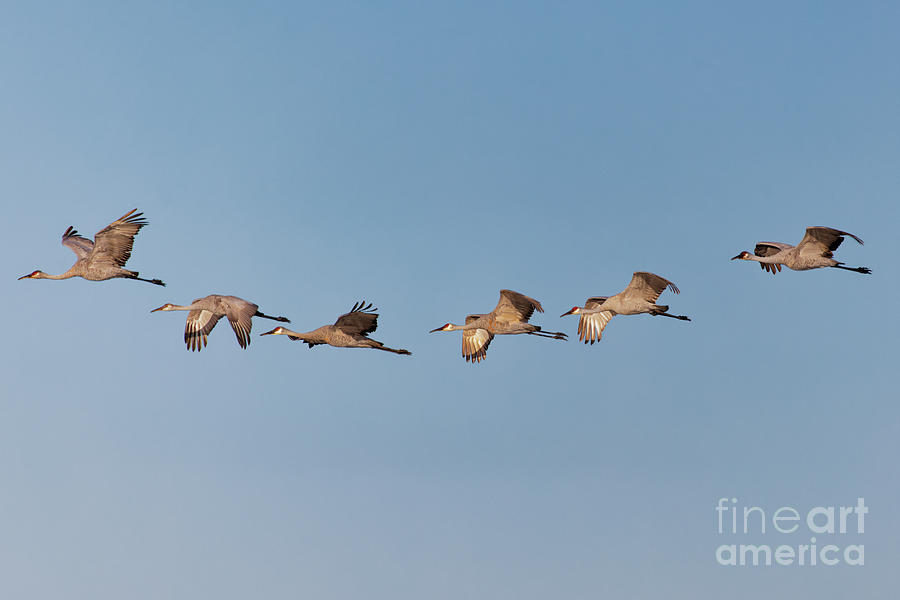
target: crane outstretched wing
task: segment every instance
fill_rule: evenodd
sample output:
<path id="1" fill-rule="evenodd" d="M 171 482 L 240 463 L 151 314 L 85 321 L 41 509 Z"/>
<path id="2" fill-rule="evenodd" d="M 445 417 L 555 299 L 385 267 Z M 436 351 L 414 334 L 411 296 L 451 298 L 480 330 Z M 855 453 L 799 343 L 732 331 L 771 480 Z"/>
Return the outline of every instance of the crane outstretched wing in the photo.
<path id="1" fill-rule="evenodd" d="M 219 320 L 221 316 L 207 310 L 201 309 L 189 311 L 187 317 L 184 338 L 188 350 L 195 351 L 199 351 L 207 345 L 207 337 Z"/>
<path id="2" fill-rule="evenodd" d="M 662 277 L 652 273 L 646 272 L 634 272 L 632 279 L 626 287 L 622 294 L 631 294 L 647 300 L 648 302 L 655 303 L 658 298 L 666 288 L 670 289 L 674 294 L 679 294 L 680 292 L 674 283 Z"/>
<path id="3" fill-rule="evenodd" d="M 536 310 L 543 313 L 543 308 L 538 301 L 522 294 L 511 290 L 504 289 L 500 291 L 500 298 L 495 308 L 492 312 L 495 319 L 504 322 L 527 322 Z"/>
<path id="4" fill-rule="evenodd" d="M 779 253 L 784 250 L 790 250 L 793 246 L 784 243 L 774 242 L 760 242 L 755 246 L 754 253 L 756 256 L 763 257 L 772 256 Z"/>
<path id="5" fill-rule="evenodd" d="M 850 233 L 827 227 L 817 226 L 807 227 L 804 237 L 797 246 L 801 254 L 810 254 L 821 255 L 825 252 L 832 252 L 840 246 L 845 236 L 849 236 L 862 245 L 863 241 L 858 237 Z"/>
<path id="6" fill-rule="evenodd" d="M 246 311 L 229 311 L 227 315 L 231 326 L 235 334 L 240 347 L 244 350 L 250 343 L 250 335 L 252 327 L 252 318 L 255 308 L 252 312 Z"/>
<path id="7" fill-rule="evenodd" d="M 355 304 L 349 312 L 340 316 L 335 323 L 335 326 L 350 335 L 356 334 L 365 336 L 367 334 L 373 332 L 377 329 L 377 308 L 373 308 L 370 302 L 367 306 L 364 300 Z"/>
<path id="8" fill-rule="evenodd" d="M 79 259 L 84 259 L 89 257 L 94 247 L 94 243 L 81 235 L 71 226 L 66 229 L 62 237 L 61 244 L 71 249 Z"/>
<path id="9" fill-rule="evenodd" d="M 133 209 L 100 231 L 95 236 L 94 246 L 90 258 L 92 262 L 114 264 L 123 268 L 131 255 L 134 238 L 143 226 L 147 225 L 147 221 L 141 217 L 143 213 L 134 214 L 137 209 Z"/>
<path id="10" fill-rule="evenodd" d="M 475 364 L 485 359 L 487 350 L 495 335 L 481 328 L 477 329 L 463 330 L 462 343 L 462 355 L 466 361 Z M 468 315 L 466 318 L 466 325 L 485 315 Z"/>
<path id="11" fill-rule="evenodd" d="M 614 315 L 611 311 L 602 311 L 596 313 L 582 314 L 579 319 L 578 330 L 579 340 L 587 344 L 593 344 L 601 339 L 603 330 Z M 585 304 L 585 308 L 590 309 L 599 307 L 608 298 L 604 297 L 590 297 Z"/>
<path id="12" fill-rule="evenodd" d="M 785 250 L 789 250 L 793 248 L 790 244 L 775 242 L 759 242 L 755 247 L 754 254 L 759 257 L 764 257 L 773 256 Z M 761 269 L 765 271 L 770 272 L 774 275 L 782 269 L 782 264 L 759 263 Z"/>

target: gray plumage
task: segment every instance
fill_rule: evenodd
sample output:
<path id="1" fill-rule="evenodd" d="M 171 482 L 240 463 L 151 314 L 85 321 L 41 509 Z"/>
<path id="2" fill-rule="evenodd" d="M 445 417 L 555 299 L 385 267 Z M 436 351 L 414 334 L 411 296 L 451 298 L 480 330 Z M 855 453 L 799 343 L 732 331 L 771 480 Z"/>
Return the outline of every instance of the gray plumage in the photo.
<path id="1" fill-rule="evenodd" d="M 751 260 L 760 263 L 760 268 L 773 274 L 781 271 L 782 264 L 795 271 L 801 271 L 827 267 L 831 267 L 870 275 L 871 269 L 864 267 L 848 267 L 833 258 L 833 252 L 841 245 L 845 236 L 849 236 L 862 245 L 863 241 L 858 237 L 850 233 L 827 227 L 816 226 L 807 228 L 804 236 L 797 246 L 778 242 L 759 242 L 755 247 L 753 255 L 745 250 L 731 259 Z"/>
<path id="2" fill-rule="evenodd" d="M 485 359 L 487 350 L 495 335 L 503 335 L 526 334 L 562 340 L 566 339 L 566 334 L 561 332 L 542 332 L 541 327 L 527 323 L 535 311 L 544 312 L 541 304 L 536 300 L 517 292 L 505 289 L 500 291 L 500 298 L 494 310 L 486 314 L 473 314 L 466 317 L 465 325 L 446 324 L 431 331 L 462 331 L 462 355 L 466 361 L 475 364 Z"/>
<path id="3" fill-rule="evenodd" d="M 195 299 L 190 305 L 184 306 L 168 303 L 151 311 L 189 311 L 183 336 L 188 350 L 199 351 L 207 345 L 207 337 L 222 316 L 226 316 L 235 334 L 240 347 L 244 350 L 250 343 L 250 336 L 253 316 L 284 322 L 291 322 L 285 317 L 274 317 L 261 313 L 258 309 L 258 305 L 234 296 L 227 296 L 214 294 L 201 298 Z"/>
<path id="4" fill-rule="evenodd" d="M 560 317 L 572 314 L 580 315 L 578 327 L 579 340 L 592 344 L 601 340 L 603 330 L 614 315 L 650 314 L 690 321 L 688 316 L 668 314 L 668 305 L 655 304 L 662 292 L 668 289 L 677 294 L 681 293 L 674 283 L 658 275 L 647 272 L 634 272 L 631 281 L 621 293 L 608 297 L 589 297 L 584 307 L 574 307 Z"/>
<path id="5" fill-rule="evenodd" d="M 412 355 L 407 349 L 396 349 L 384 346 L 381 342 L 369 338 L 368 334 L 374 332 L 377 328 L 377 309 L 372 307 L 372 303 L 366 304 L 364 300 L 355 304 L 350 311 L 340 316 L 333 325 L 325 325 L 311 331 L 302 333 L 292 331 L 283 327 L 279 327 L 259 335 L 287 335 L 290 340 L 304 342 L 311 348 L 317 345 L 325 344 L 336 347 L 347 348 L 367 348 L 386 351 L 402 355 Z"/>
<path id="6" fill-rule="evenodd" d="M 137 209 L 133 209 L 97 233 L 93 241 L 81 236 L 72 226 L 68 227 L 62 237 L 62 244 L 72 250 L 77 256 L 76 263 L 65 273 L 58 275 L 51 275 L 38 270 L 18 278 L 47 279 L 60 280 L 75 277 L 80 277 L 92 281 L 101 281 L 116 278 L 134 279 L 164 286 L 160 279 L 144 279 L 139 276 L 139 272 L 125 269 L 124 266 L 131 256 L 134 238 L 147 223 L 142 217 L 142 213 L 135 213 Z"/>

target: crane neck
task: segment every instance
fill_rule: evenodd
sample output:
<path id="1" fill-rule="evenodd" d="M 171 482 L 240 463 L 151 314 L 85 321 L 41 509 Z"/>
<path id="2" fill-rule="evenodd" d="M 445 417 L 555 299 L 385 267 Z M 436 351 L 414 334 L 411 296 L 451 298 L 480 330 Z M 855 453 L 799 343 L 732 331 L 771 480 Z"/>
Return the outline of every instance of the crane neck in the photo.
<path id="1" fill-rule="evenodd" d="M 64 273 L 56 275 L 49 274 L 45 273 L 41 273 L 35 276 L 35 278 L 43 279 L 58 280 L 63 280 L 75 277 L 77 274 L 71 269 Z"/>
<path id="2" fill-rule="evenodd" d="M 179 305 L 173 305 L 165 310 L 172 311 L 188 311 L 196 309 L 193 304 L 187 306 Z"/>
<path id="3" fill-rule="evenodd" d="M 288 335 L 293 337 L 304 338 L 310 337 L 312 332 L 297 332 L 282 327 L 281 335 Z"/>
<path id="4" fill-rule="evenodd" d="M 261 334 L 262 335 L 285 335 L 294 340 L 299 340 L 304 342 L 311 341 L 317 341 L 322 336 L 317 336 L 315 331 L 301 333 L 303 332 L 297 332 L 281 327 L 280 326 L 281 332 L 272 332 Z"/>
<path id="5" fill-rule="evenodd" d="M 762 263 L 771 264 L 780 263 L 781 261 L 776 258 L 779 255 L 765 256 L 761 257 L 754 254 L 750 254 L 749 258 L 747 259 Z"/>

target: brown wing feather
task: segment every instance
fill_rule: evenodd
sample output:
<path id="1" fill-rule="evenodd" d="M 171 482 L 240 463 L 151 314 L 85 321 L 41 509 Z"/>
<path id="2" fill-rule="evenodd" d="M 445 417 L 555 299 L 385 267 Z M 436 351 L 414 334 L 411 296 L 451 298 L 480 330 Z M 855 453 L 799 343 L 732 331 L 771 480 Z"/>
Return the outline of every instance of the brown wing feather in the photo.
<path id="1" fill-rule="evenodd" d="M 184 335 L 184 340 L 188 350 L 195 351 L 199 351 L 207 345 L 207 337 L 222 316 L 203 309 L 189 311 L 186 321 L 186 325 Z"/>
<path id="2" fill-rule="evenodd" d="M 133 209 L 106 227 L 95 235 L 94 247 L 90 259 L 95 262 L 108 262 L 123 268 L 131 255 L 134 238 L 143 226 L 147 226 L 147 221 L 142 218 L 142 213 L 133 214 L 138 209 Z"/>
<path id="3" fill-rule="evenodd" d="M 463 330 L 462 334 L 462 355 L 467 362 L 477 363 L 485 359 L 487 350 L 494 336 L 485 329 L 475 329 L 471 330 Z M 483 314 L 471 314 L 466 316 L 465 323 L 469 324 L 484 316 Z"/>
<path id="4" fill-rule="evenodd" d="M 493 311 L 494 318 L 500 321 L 513 322 L 527 322 L 531 317 L 536 309 L 539 312 L 544 312 L 541 304 L 536 300 L 525 295 L 511 290 L 504 289 L 500 291 L 500 299 L 497 305 Z"/>
<path id="5" fill-rule="evenodd" d="M 790 249 L 791 245 L 769 242 L 760 242 L 755 246 L 754 253 L 756 256 L 761 257 L 771 256 L 777 254 L 786 249 Z"/>
<path id="6" fill-rule="evenodd" d="M 666 288 L 670 289 L 673 293 L 678 294 L 680 292 L 674 283 L 662 277 L 652 273 L 646 272 L 634 272 L 632 279 L 623 292 L 633 294 L 643 298 L 649 302 L 654 303 Z"/>
<path id="7" fill-rule="evenodd" d="M 467 362 L 477 363 L 485 359 L 487 350 L 495 335 L 483 329 L 463 330 L 462 343 L 462 355 Z"/>
<path id="8" fill-rule="evenodd" d="M 61 244 L 71 249 L 77 255 L 79 259 L 88 258 L 93 250 L 94 246 L 93 242 L 82 236 L 70 225 L 63 234 Z"/>
<path id="9" fill-rule="evenodd" d="M 372 308 L 372 303 L 366 305 L 364 300 L 355 304 L 349 312 L 340 316 L 334 325 L 349 335 L 357 334 L 365 336 L 369 333 L 374 332 L 377 328 L 377 317 L 376 308 Z"/>
<path id="10" fill-rule="evenodd" d="M 589 297 L 585 303 L 585 308 L 590 309 L 598 307 L 605 301 L 609 298 L 607 297 Z"/>
<path id="11" fill-rule="evenodd" d="M 593 344 L 601 340 L 603 330 L 614 315 L 609 311 L 600 311 L 602 312 L 581 315 L 578 326 L 578 330 L 579 340 L 587 344 Z"/>
<path id="12" fill-rule="evenodd" d="M 250 335 L 252 327 L 252 315 L 248 315 L 243 313 L 238 314 L 230 313 L 228 316 L 229 322 L 235 334 L 240 347 L 244 350 L 250 343 Z"/>
<path id="13" fill-rule="evenodd" d="M 798 245 L 802 253 L 809 252 L 817 253 L 822 252 L 832 252 L 838 248 L 843 241 L 843 236 L 849 236 L 859 243 L 863 244 L 862 240 L 853 234 L 832 228 L 819 226 L 807 227 L 804 237 Z"/>

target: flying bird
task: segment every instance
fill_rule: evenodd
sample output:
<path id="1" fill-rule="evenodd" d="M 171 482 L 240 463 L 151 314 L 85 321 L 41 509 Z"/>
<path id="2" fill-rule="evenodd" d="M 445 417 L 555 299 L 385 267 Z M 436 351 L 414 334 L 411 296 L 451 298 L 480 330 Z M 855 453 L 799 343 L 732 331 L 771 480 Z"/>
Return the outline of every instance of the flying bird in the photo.
<path id="1" fill-rule="evenodd" d="M 825 267 L 831 267 L 871 275 L 871 269 L 864 267 L 845 267 L 843 263 L 833 259 L 833 252 L 841 245 L 845 236 L 849 236 L 862 245 L 864 241 L 850 233 L 827 227 L 816 226 L 807 228 L 803 238 L 797 246 L 776 242 L 759 242 L 756 246 L 753 254 L 743 251 L 732 259 L 750 260 L 760 263 L 761 268 L 774 274 L 781 271 L 782 264 L 795 271 L 801 271 Z"/>
<path id="2" fill-rule="evenodd" d="M 538 326 L 528 323 L 534 311 L 543 312 L 541 304 L 536 300 L 517 292 L 505 289 L 500 291 L 500 300 L 492 312 L 485 314 L 473 314 L 466 317 L 465 326 L 448 323 L 431 331 L 430 333 L 441 331 L 462 331 L 462 355 L 467 362 L 477 363 L 485 359 L 487 350 L 495 335 L 527 334 L 566 341 L 567 335 L 561 332 L 545 332 Z"/>
<path id="3" fill-rule="evenodd" d="M 579 340 L 593 344 L 601 339 L 603 330 L 614 315 L 632 315 L 645 313 L 690 321 L 688 316 L 668 314 L 668 305 L 659 305 L 655 303 L 666 287 L 676 294 L 680 293 L 675 284 L 660 276 L 647 272 L 634 272 L 632 279 L 623 291 L 613 296 L 607 297 L 600 296 L 588 298 L 584 307 L 574 307 L 560 317 L 575 314 L 580 315 L 578 327 Z"/>
<path id="4" fill-rule="evenodd" d="M 287 335 L 290 340 L 299 340 L 307 344 L 309 348 L 324 344 L 344 348 L 368 348 L 386 351 L 402 355 L 412 355 L 407 349 L 397 349 L 386 347 L 380 342 L 369 338 L 368 334 L 374 332 L 377 327 L 377 308 L 373 308 L 370 302 L 367 306 L 364 300 L 355 304 L 350 311 L 340 316 L 333 325 L 325 325 L 309 332 L 301 333 L 295 332 L 280 326 L 259 335 Z"/>
<path id="5" fill-rule="evenodd" d="M 193 301 L 190 305 L 184 306 L 168 303 L 151 311 L 190 311 L 187 315 L 184 338 L 188 350 L 199 351 L 207 345 L 207 337 L 222 316 L 227 316 L 241 349 L 245 349 L 249 344 L 253 316 L 284 322 L 291 322 L 284 316 L 273 317 L 262 313 L 258 310 L 258 305 L 234 296 L 226 296 L 214 294 Z"/>
<path id="6" fill-rule="evenodd" d="M 116 278 L 136 279 L 165 287 L 165 283 L 158 279 L 145 279 L 138 276 L 139 272 L 123 268 L 131 255 L 134 238 L 147 223 L 142 217 L 142 213 L 134 213 L 138 209 L 133 209 L 97 233 L 93 242 L 82 236 L 71 226 L 66 229 L 62 237 L 62 244 L 72 250 L 77 256 L 76 262 L 69 270 L 59 275 L 52 275 L 36 270 L 17 279 L 48 279 L 59 280 L 80 277 L 92 281 L 101 281 Z"/>

